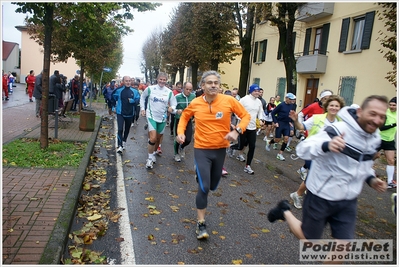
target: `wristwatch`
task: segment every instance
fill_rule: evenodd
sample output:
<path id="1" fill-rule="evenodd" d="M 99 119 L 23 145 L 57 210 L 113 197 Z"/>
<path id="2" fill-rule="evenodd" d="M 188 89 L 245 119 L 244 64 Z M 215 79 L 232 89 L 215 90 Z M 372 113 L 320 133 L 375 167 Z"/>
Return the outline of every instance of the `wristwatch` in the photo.
<path id="1" fill-rule="evenodd" d="M 242 134 L 242 129 L 240 127 L 236 127 L 235 130 L 240 134 Z"/>

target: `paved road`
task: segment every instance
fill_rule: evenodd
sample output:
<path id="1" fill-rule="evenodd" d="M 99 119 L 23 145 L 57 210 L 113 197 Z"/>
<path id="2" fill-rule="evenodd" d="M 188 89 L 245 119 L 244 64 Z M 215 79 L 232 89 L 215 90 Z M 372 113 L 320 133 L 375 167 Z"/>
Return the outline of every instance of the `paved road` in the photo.
<path id="1" fill-rule="evenodd" d="M 127 252 L 120 259 L 116 256 L 117 246 L 121 245 L 121 250 L 125 251 L 123 242 L 111 245 L 107 242 L 97 248 L 107 254 L 107 247 L 113 263 L 120 264 L 119 260 L 126 263 L 158 265 L 163 264 L 230 264 L 241 260 L 243 264 L 302 264 L 299 260 L 299 241 L 290 233 L 286 223 L 280 222 L 272 224 L 267 221 L 267 213 L 280 199 L 289 199 L 289 194 L 297 189 L 301 181 L 296 171 L 302 164 L 301 160 L 293 161 L 286 152 L 286 162 L 280 162 L 275 159 L 276 151 L 266 152 L 261 137 L 258 137 L 253 167 L 256 175 L 249 175 L 243 172 L 244 163 L 232 158 L 227 158 L 225 164 L 230 174 L 222 179 L 218 189 L 210 194 L 206 219 L 210 238 L 206 241 L 198 241 L 195 236 L 196 213 L 195 208 L 195 197 L 197 189 L 193 169 L 193 146 L 187 147 L 187 157 L 180 163 L 173 161 L 172 144 L 173 139 L 166 128 L 163 144 L 163 154 L 158 158 L 153 170 L 145 170 L 147 135 L 143 128 L 144 120 L 140 117 L 139 126 L 132 127 L 125 154 L 118 160 L 123 167 L 123 180 L 127 203 L 129 220 L 120 226 L 121 231 L 127 230 L 132 233 L 133 246 L 129 245 Z M 390 191 L 382 194 L 377 193 L 366 185 L 359 199 L 359 207 L 356 232 L 356 238 L 395 239 L 394 243 L 396 255 L 396 218 L 391 212 Z M 127 236 L 113 229 L 112 238 L 123 236 L 127 241 Z M 293 213 L 301 219 L 301 211 L 292 207 Z M 328 226 L 324 234 L 324 238 L 330 238 L 330 232 Z M 158 213 L 151 215 L 150 206 Z M 133 257 L 129 251 L 134 251 Z"/>

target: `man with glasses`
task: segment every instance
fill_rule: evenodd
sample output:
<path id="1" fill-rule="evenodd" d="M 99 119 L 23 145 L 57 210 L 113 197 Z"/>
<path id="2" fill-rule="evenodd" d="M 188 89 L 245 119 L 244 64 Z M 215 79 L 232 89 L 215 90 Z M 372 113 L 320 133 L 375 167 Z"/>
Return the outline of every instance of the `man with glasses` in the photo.
<path id="1" fill-rule="evenodd" d="M 188 82 L 184 82 L 183 89 L 179 94 L 175 95 L 177 104 L 176 107 L 176 113 L 174 117 L 174 124 L 173 122 L 174 127 L 173 131 L 176 133 L 177 128 L 180 120 L 180 117 L 183 111 L 191 102 L 195 98 L 195 94 L 192 93 L 193 88 L 192 83 Z M 174 143 L 174 158 L 176 162 L 180 162 L 185 156 L 185 152 L 184 148 L 190 144 L 192 139 L 193 129 L 192 119 L 190 118 L 187 125 L 186 129 L 184 133 L 186 138 L 184 143 L 180 144 L 175 140 Z"/>
<path id="2" fill-rule="evenodd" d="M 186 109 L 182 112 L 178 126 L 176 141 L 181 144 L 185 143 L 186 137 L 185 132 L 190 119 L 194 116 L 196 128 L 195 129 L 194 156 L 196 176 L 198 183 L 198 189 L 196 198 L 197 218 L 198 221 L 196 229 L 197 239 L 207 239 L 209 235 L 206 230 L 205 215 L 208 202 L 207 198 L 210 190 L 216 190 L 221 178 L 226 152 L 226 148 L 229 147 L 231 141 L 237 140 L 239 134 L 244 132 L 250 120 L 250 115 L 240 103 L 232 97 L 224 94 L 219 94 L 219 90 L 221 83 L 220 75 L 215 71 L 207 71 L 202 74 L 201 84 L 204 94 L 194 99 Z M 235 113 L 241 120 L 234 130 L 230 130 L 231 114 Z"/>

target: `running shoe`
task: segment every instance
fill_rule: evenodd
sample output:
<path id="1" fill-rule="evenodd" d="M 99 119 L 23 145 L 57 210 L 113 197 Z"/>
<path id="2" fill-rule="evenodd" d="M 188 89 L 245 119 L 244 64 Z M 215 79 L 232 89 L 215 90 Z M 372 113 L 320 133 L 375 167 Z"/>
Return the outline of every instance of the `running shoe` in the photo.
<path id="1" fill-rule="evenodd" d="M 254 172 L 251 168 L 250 165 L 246 165 L 245 169 L 244 167 L 244 172 L 248 173 L 249 174 L 254 174 Z"/>
<path id="2" fill-rule="evenodd" d="M 291 199 L 294 201 L 294 205 L 297 209 L 301 209 L 302 207 L 302 196 L 300 196 L 296 193 L 298 192 L 294 192 L 290 194 Z"/>
<path id="3" fill-rule="evenodd" d="M 270 151 L 270 145 L 271 147 L 270 142 L 269 140 L 266 140 L 266 146 L 265 147 L 266 151 Z"/>
<path id="4" fill-rule="evenodd" d="M 124 153 L 123 152 L 123 147 L 121 146 L 120 145 L 117 149 L 117 153 L 120 154 Z"/>
<path id="5" fill-rule="evenodd" d="M 278 144 L 276 143 L 273 144 L 273 149 L 276 150 L 278 149 Z"/>
<path id="6" fill-rule="evenodd" d="M 146 166 L 147 169 L 152 169 L 153 167 L 153 162 L 152 158 L 148 158 L 150 159 L 147 159 Z"/>
<path id="7" fill-rule="evenodd" d="M 148 128 L 148 124 L 147 122 L 144 126 L 144 130 L 147 130 Z"/>
<path id="8" fill-rule="evenodd" d="M 290 152 L 292 152 L 292 148 L 288 146 L 286 146 L 285 151 Z"/>
<path id="9" fill-rule="evenodd" d="M 122 143 L 122 149 L 125 150 L 126 148 L 126 143 L 124 140 Z"/>
<path id="10" fill-rule="evenodd" d="M 302 180 L 305 180 L 307 176 L 307 171 L 306 170 L 304 171 L 303 172 L 301 168 L 297 170 L 297 172 L 301 177 Z"/>
<path id="11" fill-rule="evenodd" d="M 152 160 L 155 165 L 156 162 L 156 157 L 153 153 L 152 158 Z"/>
<path id="12" fill-rule="evenodd" d="M 236 159 L 242 162 L 246 160 L 244 156 L 241 154 L 237 156 Z"/>
<path id="13" fill-rule="evenodd" d="M 397 185 L 396 184 L 391 182 L 392 183 L 388 183 L 387 188 L 388 189 L 392 189 L 397 187 Z"/>
<path id="14" fill-rule="evenodd" d="M 276 207 L 270 210 L 268 214 L 268 218 L 269 222 L 274 222 L 277 220 L 285 220 L 284 213 L 285 211 L 290 210 L 290 206 L 288 201 L 286 200 L 281 200 Z"/>
<path id="15" fill-rule="evenodd" d="M 222 169 L 222 176 L 227 175 L 229 174 L 224 166 Z"/>
<path id="16" fill-rule="evenodd" d="M 266 135 L 263 139 L 263 141 L 266 141 L 267 143 L 268 140 Z"/>
<path id="17" fill-rule="evenodd" d="M 261 131 L 261 129 L 258 129 L 257 133 L 256 131 L 256 135 L 260 135 Z"/>
<path id="18" fill-rule="evenodd" d="M 183 149 L 180 145 L 179 148 L 179 153 L 181 158 L 184 158 L 185 156 L 185 152 L 184 147 Z"/>
<path id="19" fill-rule="evenodd" d="M 227 155 L 231 158 L 233 158 L 235 154 L 235 150 L 229 147 L 228 149 L 227 147 Z"/>
<path id="20" fill-rule="evenodd" d="M 161 147 L 158 147 L 156 151 L 156 154 L 160 156 L 162 155 L 162 152 Z"/>
<path id="21" fill-rule="evenodd" d="M 281 161 L 285 161 L 285 159 L 283 155 L 281 154 L 277 154 L 277 159 Z"/>
<path id="22" fill-rule="evenodd" d="M 177 154 L 174 156 L 174 160 L 177 162 L 181 162 L 181 158 L 179 154 Z"/>
<path id="23" fill-rule="evenodd" d="M 210 236 L 209 235 L 206 230 L 206 226 L 205 221 L 201 221 L 203 222 L 197 222 L 196 233 L 197 235 L 197 239 L 206 239 Z"/>

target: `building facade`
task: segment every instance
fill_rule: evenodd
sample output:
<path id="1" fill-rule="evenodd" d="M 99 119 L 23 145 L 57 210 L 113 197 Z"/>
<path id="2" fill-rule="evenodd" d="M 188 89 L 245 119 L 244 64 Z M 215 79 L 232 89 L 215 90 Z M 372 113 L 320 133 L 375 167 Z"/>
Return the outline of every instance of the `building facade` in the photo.
<path id="1" fill-rule="evenodd" d="M 19 64 L 19 44 L 17 43 L 12 42 L 2 41 L 2 69 L 5 73 L 9 73 L 10 72 L 16 74 L 16 82 L 19 82 L 20 71 Z"/>
<path id="2" fill-rule="evenodd" d="M 309 2 L 299 9 L 293 35 L 297 72 L 297 104 L 299 109 L 312 102 L 322 90 L 329 89 L 344 98 L 347 105 L 354 103 L 359 104 L 368 96 L 374 94 L 386 95 L 389 99 L 397 94 L 396 89 L 385 77 L 388 71 L 393 70 L 392 64 L 387 61 L 379 50 L 383 48 L 380 42 L 380 32 L 387 33 L 383 21 L 378 19 L 378 13 L 383 10 L 377 3 L 367 2 L 355 2 L 349 3 L 341 2 L 331 3 L 333 2 L 323 3 Z M 263 22 L 256 25 L 254 34 L 253 57 L 250 74 L 250 82 L 259 84 L 264 90 L 264 97 L 267 101 L 270 96 L 280 95 L 283 100 L 286 90 L 285 68 L 279 48 L 279 35 L 277 27 L 271 25 L 267 22 Z"/>
<path id="3" fill-rule="evenodd" d="M 20 69 L 21 73 L 20 78 L 20 82 L 23 83 L 25 82 L 25 77 L 29 74 L 30 70 L 34 70 L 35 74 L 37 75 L 41 72 L 43 68 L 44 58 L 43 47 L 38 44 L 35 40 L 31 39 L 29 35 L 25 26 L 19 26 L 15 27 L 21 32 L 21 64 Z M 76 60 L 73 58 L 69 58 L 67 62 L 50 63 L 50 76 L 55 72 L 53 71 L 58 70 L 60 74 L 67 76 L 68 80 L 73 78 L 77 73 L 77 71 L 81 68 L 76 64 Z"/>

